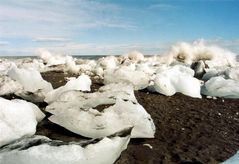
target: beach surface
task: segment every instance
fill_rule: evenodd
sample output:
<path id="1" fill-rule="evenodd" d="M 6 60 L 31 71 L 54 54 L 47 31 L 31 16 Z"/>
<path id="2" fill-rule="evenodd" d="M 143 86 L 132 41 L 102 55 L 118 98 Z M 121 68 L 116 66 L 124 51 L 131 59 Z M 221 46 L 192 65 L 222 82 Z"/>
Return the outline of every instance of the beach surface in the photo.
<path id="1" fill-rule="evenodd" d="M 209 99 L 205 97 L 201 99 L 193 98 L 178 93 L 173 96 L 168 97 L 157 93 L 150 93 L 145 90 L 135 91 L 136 97 L 139 103 L 143 106 L 153 119 L 156 127 L 155 139 L 131 139 L 127 149 L 122 153 L 116 164 L 130 164 L 173 163 L 219 163 L 224 161 L 236 153 L 239 148 L 239 110 L 238 112 L 239 103 L 239 99 L 224 99 L 220 98 L 214 99 Z M 50 138 L 66 141 L 80 141 L 86 139 L 63 128 L 55 124 L 48 121 L 46 117 L 37 127 L 37 134 L 46 136 Z M 66 83 L 66 77 L 72 77 L 72 74 L 65 74 L 62 72 L 46 72 L 41 74 L 44 79 L 52 83 L 54 88 L 60 87 Z M 93 92 L 103 85 L 100 81 L 95 80 L 92 78 L 93 83 L 92 88 Z M 47 104 L 41 102 L 40 107 L 44 108 Z M 102 108 L 107 108 L 103 106 Z"/>

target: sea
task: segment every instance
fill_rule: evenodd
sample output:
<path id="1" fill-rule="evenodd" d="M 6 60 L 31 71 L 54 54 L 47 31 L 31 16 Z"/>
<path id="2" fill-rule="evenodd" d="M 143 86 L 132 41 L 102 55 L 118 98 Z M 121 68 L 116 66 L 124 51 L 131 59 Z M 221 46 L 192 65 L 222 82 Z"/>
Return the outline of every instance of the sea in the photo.
<path id="1" fill-rule="evenodd" d="M 80 59 L 96 60 L 100 58 L 107 56 L 105 55 L 74 55 L 71 57 L 75 58 Z M 0 58 L 11 59 L 18 59 L 27 58 L 31 58 L 35 59 L 40 57 L 37 56 L 0 56 Z"/>

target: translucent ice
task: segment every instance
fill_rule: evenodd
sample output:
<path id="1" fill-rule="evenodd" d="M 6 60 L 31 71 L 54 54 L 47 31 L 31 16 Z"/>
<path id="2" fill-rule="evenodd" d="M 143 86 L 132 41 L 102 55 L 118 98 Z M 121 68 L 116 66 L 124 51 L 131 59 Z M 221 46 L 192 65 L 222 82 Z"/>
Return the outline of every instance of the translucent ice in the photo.
<path id="1" fill-rule="evenodd" d="M 177 66 L 170 67 L 163 69 L 158 70 L 154 81 L 154 85 L 149 88 L 151 89 L 149 90 L 158 92 L 167 96 L 171 96 L 178 92 L 182 93 L 191 97 L 200 98 L 201 98 L 200 91 L 200 89 L 201 85 L 199 80 L 193 77 L 194 73 L 194 71 L 193 70 L 189 68 L 184 66 L 176 65 Z"/>
<path id="2" fill-rule="evenodd" d="M 0 151 L 0 158 L 1 164 L 63 164 L 96 164 L 94 163 L 103 164 L 111 164 L 115 162 L 120 155 L 122 151 L 126 149 L 130 139 L 130 134 L 125 134 L 121 136 L 104 137 L 106 138 L 77 143 L 78 142 L 67 143 L 60 141 L 54 141 L 42 136 L 36 136 L 29 138 L 25 138 L 17 141 L 4 147 Z"/>
<path id="3" fill-rule="evenodd" d="M 132 138 L 154 138 L 155 128 L 153 121 L 150 116 L 145 110 L 137 101 L 134 96 L 133 92 L 133 88 L 122 87 L 122 91 L 116 84 L 114 84 L 115 88 L 111 92 L 110 89 L 113 85 L 110 86 L 106 86 L 100 89 L 100 92 L 92 93 L 84 93 L 73 91 L 67 92 L 60 96 L 56 101 L 49 105 L 46 109 L 49 112 L 53 114 L 49 119 L 51 121 L 64 127 L 69 130 L 73 132 L 87 137 L 96 138 L 106 136 L 121 130 L 128 127 L 133 127 L 132 134 Z M 97 108 L 102 105 L 106 107 L 100 112 Z"/>

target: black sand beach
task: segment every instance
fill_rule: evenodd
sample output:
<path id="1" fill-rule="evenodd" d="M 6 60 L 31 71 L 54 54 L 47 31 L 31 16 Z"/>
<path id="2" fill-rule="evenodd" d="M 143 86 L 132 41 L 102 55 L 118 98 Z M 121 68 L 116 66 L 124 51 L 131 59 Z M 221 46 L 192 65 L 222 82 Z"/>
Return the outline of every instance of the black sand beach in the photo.
<path id="1" fill-rule="evenodd" d="M 161 95 L 157 93 L 149 93 L 144 90 L 135 92 L 136 97 L 139 102 L 150 114 L 154 121 L 156 128 L 155 139 L 132 139 L 127 149 L 122 153 L 121 157 L 117 160 L 116 164 L 134 164 L 183 163 L 218 163 L 224 161 L 233 155 L 239 148 L 239 100 L 217 98 L 216 100 L 203 97 L 202 99 L 196 99 L 180 94 L 169 97 Z M 37 134 L 41 134 L 54 139 L 59 139 L 65 141 L 78 141 L 85 138 L 70 132 L 63 128 L 55 124 L 51 123 L 46 118 L 38 125 Z M 42 73 L 43 78 L 52 83 L 55 88 L 65 84 L 66 82 L 65 77 L 69 77 L 74 75 L 66 74 L 59 72 L 50 72 L 46 73 Z M 92 86 L 93 91 L 98 89 L 102 84 L 92 79 L 94 82 Z M 143 144 L 150 144 L 152 149 L 148 146 Z M 39 104 L 44 108 L 45 104 Z"/>

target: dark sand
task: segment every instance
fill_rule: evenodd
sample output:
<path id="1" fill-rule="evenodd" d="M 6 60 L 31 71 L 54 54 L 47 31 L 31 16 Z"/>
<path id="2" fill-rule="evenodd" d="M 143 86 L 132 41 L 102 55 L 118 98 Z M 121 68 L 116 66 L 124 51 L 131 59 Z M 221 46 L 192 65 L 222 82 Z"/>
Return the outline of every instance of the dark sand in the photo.
<path id="1" fill-rule="evenodd" d="M 132 139 L 127 149 L 122 153 L 121 157 L 117 160 L 116 164 L 143 164 L 176 163 L 218 163 L 223 161 L 232 156 L 239 148 L 239 100 L 217 98 L 217 100 L 202 98 L 204 99 L 197 99 L 179 94 L 169 97 L 158 94 L 157 93 L 153 94 L 144 90 L 142 91 L 136 91 L 135 94 L 139 102 L 151 115 L 154 121 L 156 128 L 155 139 Z M 65 141 L 78 141 L 85 138 L 70 132 L 63 128 L 44 119 L 38 126 L 37 130 L 37 134 L 41 134 L 49 137 L 53 139 L 59 139 Z M 43 78 L 52 83 L 55 88 L 65 84 L 67 82 L 64 78 L 72 75 L 60 73 L 61 72 L 51 72 L 49 73 L 43 73 Z M 97 90 L 102 84 L 95 81 L 92 87 L 93 90 Z M 152 149 L 142 144 L 149 144 L 154 148 Z M 43 108 L 47 105 L 43 103 L 41 106 Z"/>

